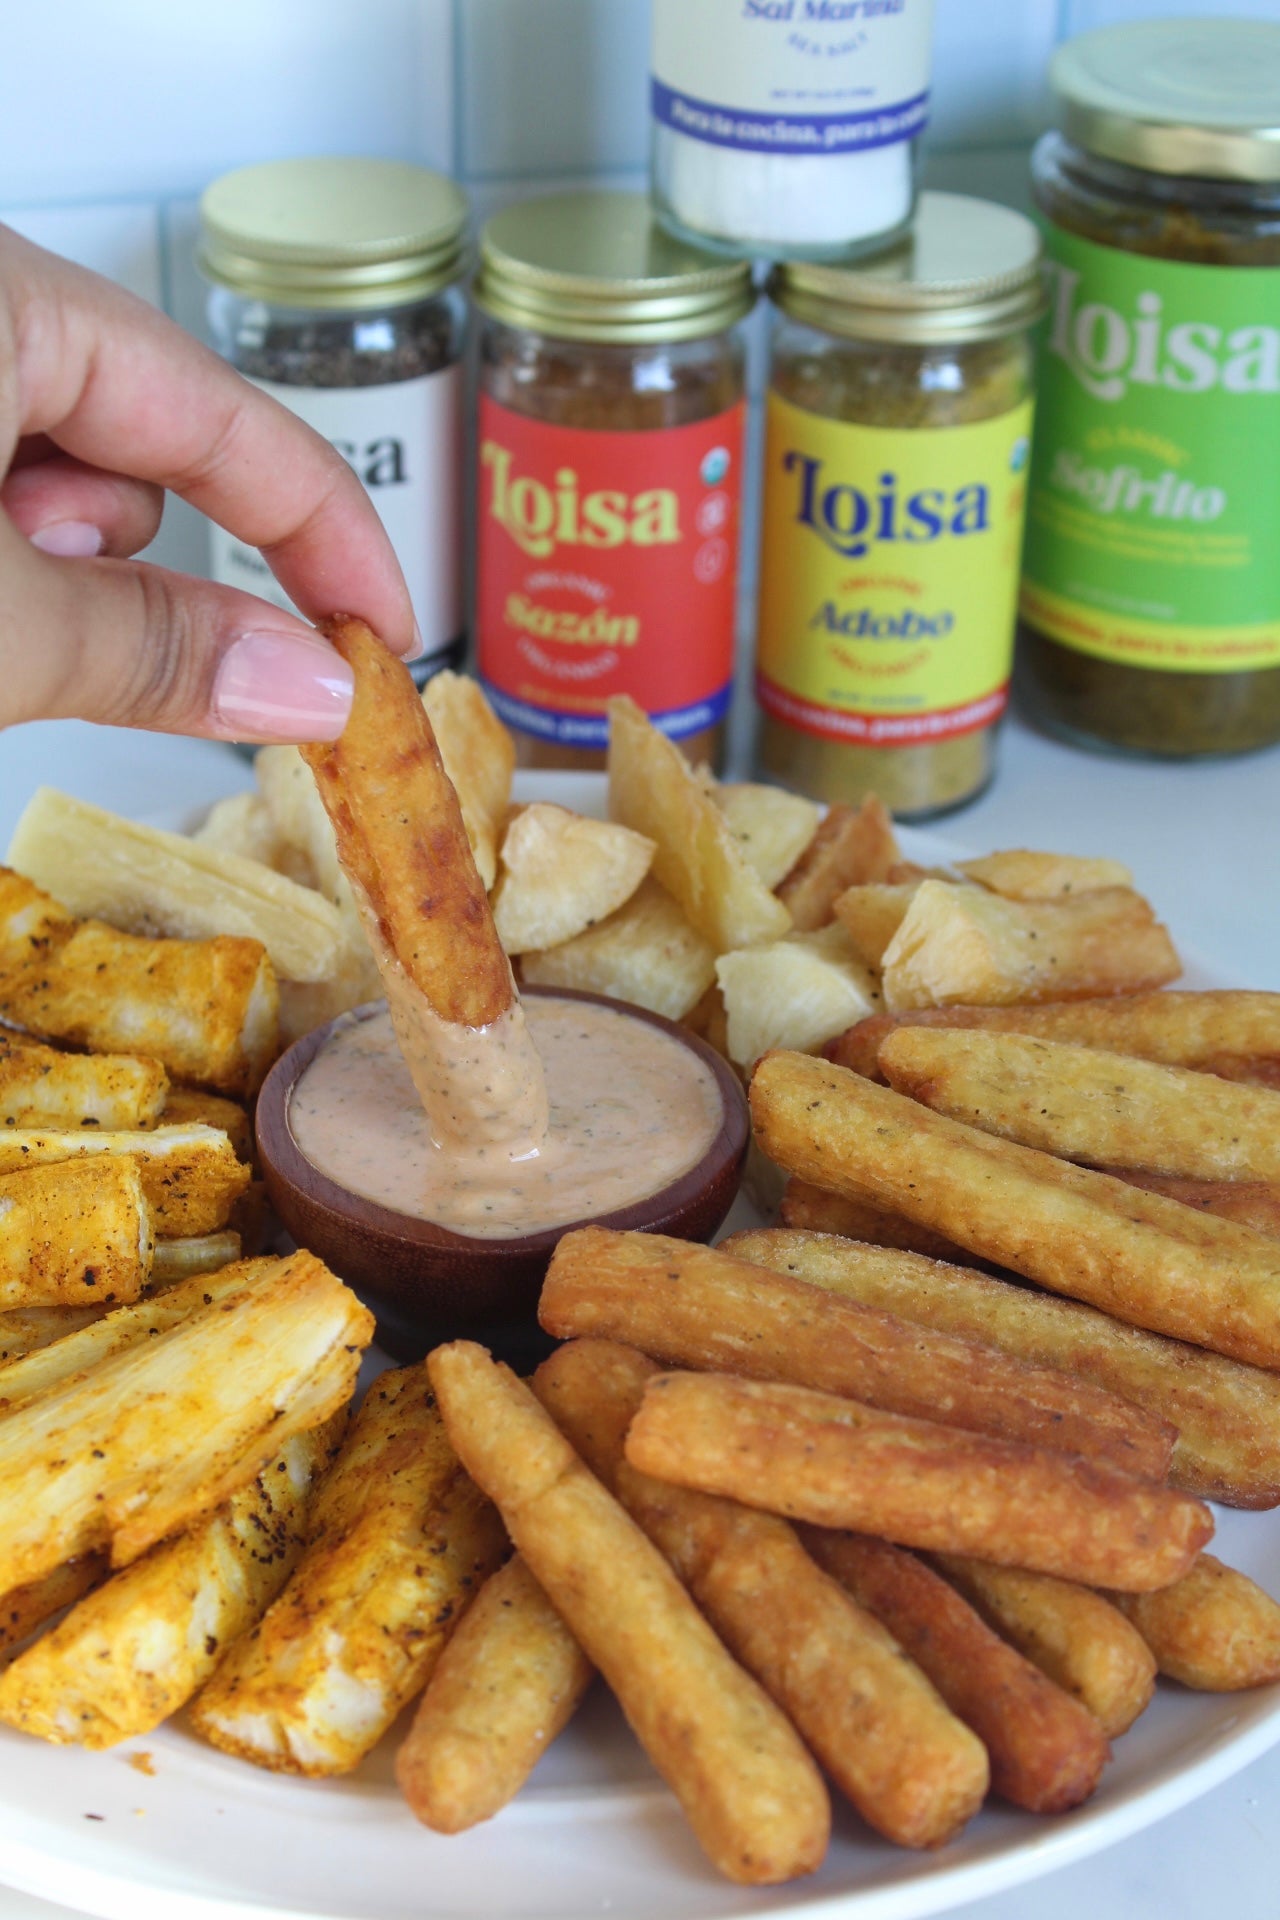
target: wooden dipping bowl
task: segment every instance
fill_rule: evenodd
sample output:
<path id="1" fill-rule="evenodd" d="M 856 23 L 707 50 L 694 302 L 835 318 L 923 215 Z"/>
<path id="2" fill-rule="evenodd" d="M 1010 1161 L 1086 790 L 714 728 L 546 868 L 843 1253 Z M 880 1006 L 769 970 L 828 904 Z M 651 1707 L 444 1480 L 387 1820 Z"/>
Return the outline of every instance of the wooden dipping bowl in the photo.
<path id="1" fill-rule="evenodd" d="M 343 1187 L 303 1156 L 288 1122 L 292 1092 L 300 1077 L 339 1025 L 368 1018 L 385 1004 L 377 1001 L 339 1017 L 299 1039 L 274 1065 L 258 1097 L 256 1119 L 258 1151 L 271 1203 L 288 1232 L 352 1286 L 376 1314 L 379 1344 L 397 1360 L 413 1361 L 444 1340 L 473 1337 L 516 1365 L 528 1365 L 551 1349 L 536 1323 L 536 1307 L 542 1279 L 557 1241 L 572 1227 L 593 1224 L 621 1230 L 649 1230 L 697 1241 L 709 1240 L 729 1212 L 740 1185 L 750 1134 L 749 1113 L 742 1088 L 732 1068 L 710 1046 L 661 1016 L 599 995 L 566 989 L 527 988 L 524 996 L 597 1003 L 658 1028 L 694 1052 L 713 1073 L 722 1099 L 723 1121 L 709 1148 L 690 1171 L 657 1192 L 620 1209 L 504 1240 L 474 1238 L 393 1210 Z"/>

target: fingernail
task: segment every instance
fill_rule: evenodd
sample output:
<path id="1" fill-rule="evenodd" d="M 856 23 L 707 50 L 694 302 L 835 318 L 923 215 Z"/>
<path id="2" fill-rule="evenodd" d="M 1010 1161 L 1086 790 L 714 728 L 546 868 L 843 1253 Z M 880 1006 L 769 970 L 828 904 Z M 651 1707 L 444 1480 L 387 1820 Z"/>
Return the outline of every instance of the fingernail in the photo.
<path id="1" fill-rule="evenodd" d="M 426 647 L 419 624 L 415 618 L 413 626 L 413 640 L 410 648 L 403 657 L 406 662 L 416 661 L 426 654 Z"/>
<path id="2" fill-rule="evenodd" d="M 239 740 L 306 742 L 336 739 L 343 729 L 351 707 L 354 685 L 351 669 L 337 652 L 321 641 L 307 636 L 268 631 L 248 633 L 237 639 L 222 657 L 213 687 L 213 717 L 228 736 Z"/>
<path id="3" fill-rule="evenodd" d="M 81 558 L 95 557 L 101 553 L 105 541 L 100 529 L 88 523 L 66 521 L 53 523 L 34 532 L 29 537 L 31 545 L 51 556 Z"/>

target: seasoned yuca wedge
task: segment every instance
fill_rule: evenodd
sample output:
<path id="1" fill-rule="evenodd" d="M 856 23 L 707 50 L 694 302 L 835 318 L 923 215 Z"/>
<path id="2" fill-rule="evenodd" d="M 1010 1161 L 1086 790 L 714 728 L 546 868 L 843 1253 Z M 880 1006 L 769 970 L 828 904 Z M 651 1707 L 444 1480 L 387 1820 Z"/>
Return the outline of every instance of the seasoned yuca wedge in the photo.
<path id="1" fill-rule="evenodd" d="M 913 901 L 921 882 L 913 880 L 898 883 L 872 882 L 853 886 L 838 896 L 833 905 L 833 914 L 845 931 L 854 949 L 869 966 L 879 968 Z"/>
<path id="2" fill-rule="evenodd" d="M 0 1365 L 42 1348 L 105 1317 L 109 1308 L 101 1307 L 42 1307 L 11 1310 L 0 1314 Z"/>
<path id="3" fill-rule="evenodd" d="M 1105 888 L 1131 888 L 1133 872 L 1121 863 L 1110 859 L 1012 849 L 957 863 L 957 870 L 976 883 L 1004 897 L 1026 900 L 1050 900 Z"/>
<path id="4" fill-rule="evenodd" d="M 791 870 L 812 841 L 822 817 L 820 808 L 805 798 L 781 788 L 750 782 L 734 782 L 714 785 L 710 794 L 725 816 L 747 860 L 765 886 L 773 890 Z"/>
<path id="5" fill-rule="evenodd" d="M 182 1127 L 193 1125 L 209 1126 L 226 1133 L 239 1159 L 250 1163 L 254 1156 L 253 1126 L 248 1111 L 238 1102 L 199 1088 L 170 1085 L 158 1121 L 158 1125 Z"/>
<path id="6" fill-rule="evenodd" d="M 496 1511 L 464 1473 L 447 1439 L 423 1365 L 382 1375 L 367 1395 L 331 1475 L 317 1498 L 307 1550 L 286 1588 L 251 1635 L 232 1649 L 192 1708 L 192 1725 L 210 1743 L 264 1767 L 316 1776 L 343 1773 L 357 1765 L 429 1675 L 455 1624 L 506 1551 L 506 1535 Z"/>
<path id="7" fill-rule="evenodd" d="M 525 954 L 520 967 L 525 984 L 580 989 L 602 993 L 643 1007 L 673 1020 L 685 1017 L 715 981 L 715 953 L 710 943 L 694 929 L 672 896 L 650 875 L 624 905 L 606 920 L 553 949 Z"/>
<path id="8" fill-rule="evenodd" d="M 373 1318 L 315 1256 L 300 1252 L 247 1273 L 233 1294 L 198 1307 L 176 1325 L 58 1384 L 0 1420 L 0 1592 L 39 1578 L 66 1560 L 109 1547 L 113 1566 L 127 1565 L 160 1540 L 194 1524 L 254 1477 L 291 1435 L 317 1425 L 345 1404 L 353 1391 L 361 1353 L 372 1337 Z M 218 1275 L 202 1284 L 213 1295 Z"/>
<path id="9" fill-rule="evenodd" d="M 345 1416 L 339 1415 L 312 1431 L 292 1436 L 254 1479 L 209 1518 L 178 1538 L 160 1544 L 84 1598 L 52 1629 L 21 1654 L 0 1677 L 0 1721 L 45 1740 L 99 1750 L 152 1729 L 184 1705 L 211 1674 L 225 1651 L 263 1615 L 301 1556 L 312 1489 L 332 1458 Z"/>
<path id="10" fill-rule="evenodd" d="M 149 1279 L 153 1255 L 152 1215 L 144 1194 L 137 1161 L 128 1155 L 28 1166 L 0 1175 L 0 1308 L 80 1306 L 87 1302 L 108 1305 L 136 1299 Z"/>
<path id="11" fill-rule="evenodd" d="M 193 1276 L 214 1273 L 240 1260 L 243 1241 L 238 1231 L 225 1229 L 212 1234 L 156 1241 L 149 1284 L 154 1289 Z"/>
<path id="12" fill-rule="evenodd" d="M 156 1125 L 169 1094 L 168 1076 L 158 1061 L 127 1055 L 73 1055 L 11 1033 L 0 1034 L 0 1126 L 146 1128 Z"/>
<path id="13" fill-rule="evenodd" d="M 595 925 L 622 906 L 635 892 L 651 865 L 655 843 L 626 827 L 582 816 L 553 804 L 538 802 L 518 810 L 502 842 L 501 872 L 493 900 L 494 919 L 503 945 L 512 954 L 556 946 Z"/>
<path id="14" fill-rule="evenodd" d="M 813 930 L 830 922 L 836 897 L 852 886 L 885 881 L 901 858 L 889 814 L 877 795 L 871 794 L 856 808 L 841 803 L 830 807 L 810 843 L 776 890 L 792 916 L 796 931 Z"/>
<path id="15" fill-rule="evenodd" d="M 497 873 L 497 850 L 509 805 L 516 752 L 512 736 L 493 712 L 477 680 L 447 670 L 433 676 L 423 691 L 422 701 L 432 725 L 446 773 L 456 790 L 466 831 L 483 883 L 491 889 Z"/>
<path id="16" fill-rule="evenodd" d="M 107 1576 L 107 1560 L 104 1554 L 91 1554 L 65 1563 L 39 1579 L 0 1595 L 0 1658 L 7 1657 L 52 1616 L 80 1599 Z"/>
<path id="17" fill-rule="evenodd" d="M 250 1168 L 239 1160 L 227 1136 L 211 1126 L 197 1125 L 114 1132 L 94 1130 L 34 1131 L 14 1128 L 0 1131 L 0 1176 L 25 1168 L 87 1161 L 133 1159 L 156 1231 L 168 1239 L 210 1233 L 226 1224 L 236 1199 L 248 1188 L 252 1177 Z"/>
<path id="18" fill-rule="evenodd" d="M 339 939 L 338 914 L 330 901 L 260 862 L 175 833 L 140 824 L 44 786 L 30 798 L 9 846 L 8 862 L 82 918 L 100 920 L 127 933 L 188 939 L 237 934 L 263 943 L 279 978 L 309 981 L 325 978 L 334 965 Z"/>
<path id="19" fill-rule="evenodd" d="M 728 1057 L 746 1068 L 771 1048 L 782 1047 L 804 1052 L 815 1051 L 876 1005 L 880 997 L 867 967 L 855 956 L 843 927 L 834 926 L 721 956 L 715 966 L 727 1016 Z"/>

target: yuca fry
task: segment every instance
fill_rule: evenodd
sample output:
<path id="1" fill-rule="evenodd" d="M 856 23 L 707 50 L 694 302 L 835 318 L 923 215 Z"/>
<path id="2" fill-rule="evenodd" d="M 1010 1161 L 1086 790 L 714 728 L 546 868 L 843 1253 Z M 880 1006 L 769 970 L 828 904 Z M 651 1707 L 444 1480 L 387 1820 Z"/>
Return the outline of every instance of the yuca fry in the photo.
<path id="1" fill-rule="evenodd" d="M 169 1093 L 168 1076 L 159 1062 L 135 1056 L 69 1054 L 10 1032 L 0 1034 L 0 1126 L 146 1128 L 157 1123 Z"/>
<path id="2" fill-rule="evenodd" d="M 950 1120 L 840 1067 L 796 1053 L 774 1053 L 759 1062 L 749 1091 L 754 1127 L 762 1150 L 783 1169 L 834 1191 L 848 1190 L 939 1231 L 971 1252 L 1126 1320 L 1255 1365 L 1280 1367 L 1280 1245 L 1265 1235 Z"/>
<path id="3" fill-rule="evenodd" d="M 840 1295 L 964 1337 L 984 1341 L 1015 1357 L 1081 1374 L 1171 1423 L 1178 1431 L 1169 1475 L 1172 1483 L 1201 1497 L 1247 1508 L 1280 1505 L 1280 1375 L 1125 1325 L 1091 1307 L 950 1264 L 841 1240 L 829 1234 L 762 1229 L 739 1232 L 721 1245 L 724 1253 L 795 1275 Z"/>
<path id="4" fill-rule="evenodd" d="M 788 1180 L 779 1204 L 779 1220 L 783 1227 L 832 1235 L 883 1247 L 913 1252 L 935 1260 L 963 1262 L 968 1256 L 950 1240 L 899 1215 L 846 1195 L 829 1193 L 794 1176 Z"/>
<path id="5" fill-rule="evenodd" d="M 220 852 L 234 854 L 269 867 L 304 886 L 312 886 L 314 877 L 309 860 L 283 836 L 263 796 L 258 793 L 246 791 L 230 795 L 215 803 L 189 837 L 195 844 Z"/>
<path id="6" fill-rule="evenodd" d="M 568 1723 L 595 1675 L 593 1667 L 518 1553 L 487 1580 L 439 1658 L 395 1761 L 396 1781 L 414 1816 L 436 1832 L 457 1833 L 495 1816 L 522 1787 L 543 1753 Z"/>
<path id="7" fill-rule="evenodd" d="M 943 1578 L 912 1554 L 884 1541 L 852 1533 L 803 1527 L 800 1538 L 818 1563 L 887 1628 L 909 1657 L 917 1662 L 954 1712 L 979 1736 L 988 1751 L 993 1791 L 1014 1804 L 1039 1813 L 1063 1812 L 1089 1798 L 1111 1753 L 1105 1735 L 1093 1716 L 990 1628 Z"/>
<path id="8" fill-rule="evenodd" d="M 710 943 L 697 933 L 671 895 L 650 875 L 623 906 L 604 921 L 558 947 L 524 954 L 520 967 L 526 985 L 558 986 L 603 993 L 679 1021 L 715 983 L 715 955 Z"/>
<path id="9" fill-rule="evenodd" d="M 1110 1596 L 1145 1640 L 1161 1672 L 1192 1689 L 1216 1692 L 1239 1691 L 1280 1679 L 1280 1606 L 1253 1581 L 1208 1553 L 1201 1553 L 1185 1577 L 1157 1592 L 1140 1596 L 1115 1593 Z"/>
<path id="10" fill-rule="evenodd" d="M 1132 871 L 1116 860 L 1022 850 L 1009 850 L 955 863 L 959 873 L 996 894 L 1016 900 L 1051 900 L 1106 888 L 1132 888 Z"/>
<path id="11" fill-rule="evenodd" d="M 776 890 L 788 909 L 796 931 L 812 931 L 831 922 L 835 899 L 852 886 L 882 881 L 901 857 L 887 809 L 874 793 L 856 808 L 843 804 L 831 806 L 804 853 Z"/>
<path id="12" fill-rule="evenodd" d="M 156 1241 L 149 1284 L 154 1289 L 193 1276 L 216 1272 L 240 1260 L 242 1249 L 241 1235 L 237 1231 L 226 1229 L 205 1235 Z"/>
<path id="13" fill-rule="evenodd" d="M 120 1155 L 24 1167 L 0 1175 L 0 1308 L 81 1306 L 88 1302 L 107 1305 L 135 1300 L 149 1279 L 153 1255 L 152 1219 L 135 1158 Z"/>
<path id="14" fill-rule="evenodd" d="M 829 1775 L 875 1829 L 902 1846 L 933 1846 L 954 1835 L 981 1804 L 990 1778 L 985 1754 L 887 1634 L 814 1565 L 787 1522 L 740 1505 L 652 1479 L 626 1464 L 623 1440 L 656 1367 L 633 1349 L 590 1339 L 559 1348 L 536 1372 L 533 1388 L 572 1444 L 670 1562 L 726 1644 L 786 1713 Z"/>
<path id="15" fill-rule="evenodd" d="M 870 1007 L 879 994 L 871 975 L 854 953 L 842 928 L 834 926 L 722 955 L 715 964 L 727 1017 L 726 1038 L 730 1060 L 747 1068 L 765 1051 L 780 1046 L 814 1051 L 840 1031 L 859 1008 Z"/>
<path id="16" fill-rule="evenodd" d="M 23 1169 L 90 1161 L 132 1159 L 157 1232 L 169 1238 L 206 1234 L 226 1225 L 235 1202 L 251 1183 L 251 1171 L 236 1155 L 227 1136 L 213 1127 L 197 1124 L 181 1127 L 163 1125 L 152 1129 L 115 1132 L 97 1130 L 51 1131 L 0 1129 L 0 1177 Z"/>
<path id="17" fill-rule="evenodd" d="M 533 1047 L 463 823 L 456 793 L 446 775 L 430 722 L 406 667 L 359 621 L 341 615 L 322 624 L 323 633 L 353 668 L 356 689 L 350 716 L 338 742 L 303 749 L 334 827 L 339 852 L 386 988 L 396 1035 L 438 1143 L 474 1147 L 478 1137 L 499 1145 L 536 1141 L 546 1129 L 546 1097 L 541 1064 Z M 501 1022 L 504 1045 L 498 1058 L 491 1043 L 484 1052 L 484 1072 L 476 1072 L 476 1039 L 465 1032 Z"/>
<path id="18" fill-rule="evenodd" d="M 0 1721 L 43 1740 L 101 1750 L 151 1730 L 186 1703 L 217 1666 L 227 1648 L 256 1621 L 284 1583 L 302 1551 L 311 1487 L 328 1464 L 341 1431 L 341 1420 L 290 1438 L 253 1481 L 236 1492 L 218 1511 L 176 1539 L 163 1542 L 90 1593 L 0 1674 Z"/>
<path id="19" fill-rule="evenodd" d="M 436 1349 L 427 1362 L 452 1442 L 468 1470 L 497 1503 L 517 1547 L 547 1595 L 611 1687 L 637 1736 L 681 1803 L 698 1840 L 720 1871 L 741 1884 L 774 1884 L 816 1868 L 826 1850 L 831 1812 L 823 1782 L 790 1726 L 759 1687 L 733 1661 L 655 1548 L 578 1457 L 528 1388 L 473 1343 L 457 1342 Z"/>
<path id="20" fill-rule="evenodd" d="M 106 1577 L 108 1564 L 105 1554 L 90 1554 L 63 1564 L 35 1581 L 0 1595 L 0 1659 L 11 1655 L 18 1646 L 55 1614 L 79 1600 Z"/>
<path id="21" fill-rule="evenodd" d="M 1211 1075 L 1152 1063 L 1077 1045 L 1012 1034 L 904 1028 L 887 1036 L 879 1051 L 879 1065 L 889 1084 L 938 1112 L 1062 1158 L 1113 1169 L 1128 1168 L 1198 1180 L 1280 1180 L 1280 1091 L 1232 1083 Z"/>
<path id="22" fill-rule="evenodd" d="M 790 1382 L 845 1395 L 894 1412 L 1104 1460 L 1146 1477 L 1163 1478 L 1174 1437 L 1172 1429 L 1117 1398 L 1056 1371 L 1013 1364 L 990 1347 L 927 1331 L 897 1316 L 851 1302 L 774 1271 L 764 1280 L 761 1269 L 714 1249 L 648 1232 L 621 1233 L 588 1226 L 563 1235 L 550 1262 L 539 1303 L 539 1323 L 558 1338 L 595 1337 L 621 1341 L 667 1364 L 739 1373 L 755 1379 Z"/>
<path id="23" fill-rule="evenodd" d="M 373 1319 L 349 1291 L 310 1254 L 300 1252 L 247 1275 L 236 1292 L 210 1307 L 199 1306 L 172 1328 L 64 1381 L 0 1419 L 0 1591 L 37 1579 L 66 1560 L 110 1546 L 113 1566 L 127 1565 L 160 1540 L 200 1519 L 253 1477 L 292 1434 L 317 1425 L 346 1403 L 353 1390 L 361 1352 L 373 1335 Z M 203 1282 L 214 1293 L 218 1275 Z"/>
<path id="24" fill-rule="evenodd" d="M 551 803 L 536 802 L 517 811 L 502 841 L 501 872 L 491 903 L 498 934 L 509 955 L 552 948 L 598 924 L 628 901 L 644 879 L 653 858 L 653 841 L 615 823 L 588 818 Z"/>
<path id="25" fill-rule="evenodd" d="M 91 1308 L 73 1307 L 46 1307 L 11 1310 L 0 1314 L 0 1366 L 40 1349 L 105 1317 L 109 1308 L 100 1306 Z"/>
<path id="26" fill-rule="evenodd" d="M 837 897 L 833 905 L 834 918 L 844 928 L 853 948 L 868 965 L 880 969 L 885 954 L 903 922 L 920 883 L 913 881 L 899 884 L 880 882 L 864 883 L 851 887 Z"/>
<path id="27" fill-rule="evenodd" d="M 1126 1731 L 1148 1705 L 1155 1688 L 1156 1662 L 1144 1640 L 1121 1611 L 1100 1595 L 1076 1583 L 1044 1574 L 990 1565 L 963 1555 L 934 1555 L 934 1564 L 989 1624 L 1062 1689 L 1082 1702 L 1112 1740 Z"/>
<path id="28" fill-rule="evenodd" d="M 249 1114 L 240 1103 L 199 1088 L 170 1085 L 157 1124 L 164 1126 L 180 1126 L 201 1125 L 213 1127 L 226 1133 L 238 1158 L 248 1163 L 254 1160 L 253 1128 Z"/>
<path id="29" fill-rule="evenodd" d="M 783 788 L 753 782 L 714 783 L 709 792 L 727 819 L 747 860 L 764 885 L 772 890 L 784 879 L 811 842 L 823 816 L 818 805 Z"/>
<path id="30" fill-rule="evenodd" d="M 808 1388 L 718 1375 L 671 1372 L 652 1380 L 626 1441 L 627 1460 L 641 1471 L 820 1526 L 852 1529 L 928 1550 L 953 1552 L 1129 1591 L 1146 1591 L 1178 1579 L 1213 1532 L 1212 1516 L 1202 1502 L 1104 1463 L 893 1414 Z"/>
<path id="31" fill-rule="evenodd" d="M 446 773 L 457 794 L 462 818 L 484 887 L 491 890 L 497 873 L 497 846 L 508 811 L 516 751 L 513 737 L 492 710 L 478 682 L 472 677 L 447 670 L 431 676 L 421 698 L 431 722 Z"/>
<path id="32" fill-rule="evenodd" d="M 1105 1168 L 1107 1172 L 1133 1186 L 1161 1195 L 1222 1219 L 1230 1220 L 1280 1239 L 1280 1183 L 1260 1181 L 1200 1181 L 1149 1173 L 1134 1169 Z"/>
<path id="33" fill-rule="evenodd" d="M 873 1015 L 853 1028 L 827 1051 L 833 1061 L 873 1078 L 881 1078 L 876 1062 L 880 1044 L 889 1033 L 902 1026 L 958 1027 L 1022 1033 L 1045 1039 L 1088 1046 L 1212 1074 L 1227 1079 L 1280 1087 L 1280 994 L 1243 991 L 1186 991 L 1170 990 L 1101 999 L 1003 1007 L 950 1006 Z"/>

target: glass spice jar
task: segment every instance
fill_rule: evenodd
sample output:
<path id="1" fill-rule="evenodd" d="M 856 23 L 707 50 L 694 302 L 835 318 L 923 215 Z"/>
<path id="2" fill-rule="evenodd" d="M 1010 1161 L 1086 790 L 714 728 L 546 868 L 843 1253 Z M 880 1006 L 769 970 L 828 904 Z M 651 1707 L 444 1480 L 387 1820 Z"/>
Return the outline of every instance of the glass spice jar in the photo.
<path id="1" fill-rule="evenodd" d="M 461 351 L 466 306 L 458 281 L 463 268 L 467 202 L 453 182 L 415 165 L 364 158 L 307 158 L 247 167 L 216 180 L 202 196 L 199 264 L 210 285 L 208 318 L 214 345 L 238 370 L 321 433 L 346 458 L 371 496 L 403 566 L 426 652 L 412 667 L 419 684 L 443 667 L 461 665 L 464 642 L 461 564 Z M 212 530 L 212 576 L 289 608 L 291 603 L 260 554 L 215 525 Z"/>
<path id="2" fill-rule="evenodd" d="M 681 242 L 659 229 L 642 194 L 578 191 L 509 206 L 484 227 L 474 299 L 480 311 L 475 622 L 479 673 L 493 705 L 515 734 L 521 765 L 599 768 L 607 743 L 606 700 L 629 694 L 691 759 L 718 764 L 732 681 L 745 402 L 742 321 L 754 302 L 750 266 Z"/>
<path id="3" fill-rule="evenodd" d="M 874 791 L 899 817 L 921 820 L 974 799 L 992 776 L 996 726 L 1007 702 L 1032 409 L 1032 357 L 1028 329 L 1043 310 L 1038 237 L 1032 223 L 1011 210 L 966 197 L 927 192 L 906 244 L 855 269 L 790 262 L 775 270 L 770 289 L 778 311 L 768 394 L 756 688 L 762 712 L 758 757 L 762 771 L 824 802 L 855 801 Z"/>
<path id="4" fill-rule="evenodd" d="M 1158 757 L 1235 753 L 1280 740 L 1280 81 L 1280 23 L 1218 18 L 1137 22 L 1088 34 L 1059 48 L 1050 71 L 1060 129 L 1043 137 L 1033 154 L 1033 191 L 1044 222 L 1053 302 L 1040 357 L 1040 411 L 1030 489 L 1017 686 L 1021 703 L 1041 726 L 1081 744 Z"/>

